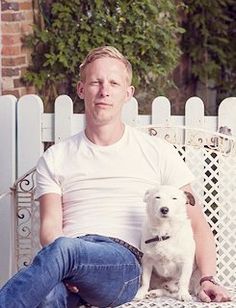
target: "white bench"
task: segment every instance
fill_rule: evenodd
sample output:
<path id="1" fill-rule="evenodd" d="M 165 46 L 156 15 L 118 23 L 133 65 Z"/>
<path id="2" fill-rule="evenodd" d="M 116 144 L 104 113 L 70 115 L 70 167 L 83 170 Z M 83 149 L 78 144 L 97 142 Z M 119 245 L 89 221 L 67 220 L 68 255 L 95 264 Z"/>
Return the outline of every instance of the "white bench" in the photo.
<path id="1" fill-rule="evenodd" d="M 231 292 L 233 296 L 233 301 L 226 303 L 213 303 L 209 304 L 201 303 L 196 301 L 185 303 L 164 297 L 159 299 L 151 300 L 144 300 L 140 302 L 130 302 L 121 307 L 216 307 L 236 307 L 236 192 L 236 137 L 231 136 L 199 129 L 169 126 L 169 127 L 146 126 L 138 128 L 143 130 L 155 137 L 158 136 L 175 145 L 180 154 L 196 177 L 193 188 L 201 202 L 208 222 L 214 235 L 217 249 L 217 274 L 218 278 Z M 38 204 L 33 199 L 35 184 L 35 169 L 32 169 L 16 181 L 13 190 L 16 219 L 16 246 L 15 244 L 17 269 L 26 266 L 30 263 L 33 256 L 39 248 L 38 233 L 39 221 Z"/>

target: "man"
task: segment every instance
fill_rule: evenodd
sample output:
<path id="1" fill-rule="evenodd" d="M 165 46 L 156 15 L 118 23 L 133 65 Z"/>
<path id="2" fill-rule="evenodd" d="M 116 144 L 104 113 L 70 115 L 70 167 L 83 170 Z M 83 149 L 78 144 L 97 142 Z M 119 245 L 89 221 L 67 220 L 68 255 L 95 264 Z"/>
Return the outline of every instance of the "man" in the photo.
<path id="1" fill-rule="evenodd" d="M 40 237 L 43 248 L 36 257 L 31 265 L 17 274 L 0 291 L 0 308 L 23 307 L 75 307 L 80 304 L 86 303 L 100 307 L 115 307 L 133 299 L 139 287 L 141 270 L 139 244 L 141 228 L 144 212 L 143 197 L 147 189 L 159 184 L 171 184 L 191 192 L 190 183 L 194 178 L 172 146 L 162 140 L 149 136 L 121 123 L 121 111 L 124 103 L 132 97 L 135 88 L 131 85 L 132 69 L 128 60 L 113 47 L 105 46 L 91 51 L 80 67 L 81 79 L 78 85 L 78 95 L 85 101 L 86 127 L 84 131 L 48 149 L 39 161 L 37 168 L 37 186 L 36 197 L 40 202 L 40 214 L 41 224 Z M 201 275 L 204 279 L 199 297 L 203 301 L 224 301 L 230 299 L 223 288 L 216 284 L 206 277 L 215 275 L 216 267 L 215 247 L 213 237 L 199 205 L 194 207 L 188 207 L 188 213 L 191 220 L 196 242 L 196 259 Z"/>

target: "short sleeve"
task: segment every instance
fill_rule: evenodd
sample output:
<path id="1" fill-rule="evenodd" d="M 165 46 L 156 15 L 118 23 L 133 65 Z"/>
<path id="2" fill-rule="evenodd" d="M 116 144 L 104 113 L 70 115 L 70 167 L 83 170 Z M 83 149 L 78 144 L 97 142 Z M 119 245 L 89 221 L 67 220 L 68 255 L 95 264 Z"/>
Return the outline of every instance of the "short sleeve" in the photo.
<path id="1" fill-rule="evenodd" d="M 54 193 L 62 195 L 61 194 L 61 187 L 59 182 L 56 176 L 56 171 L 55 173 L 53 154 L 50 148 L 49 148 L 38 161 L 36 169 L 36 183 L 35 198 L 36 200 L 41 196 L 47 193 Z"/>
<path id="2" fill-rule="evenodd" d="M 172 185 L 177 187 L 180 188 L 194 181 L 194 177 L 192 173 L 186 164 L 183 160 L 174 146 L 165 141 L 163 141 L 163 150 L 161 153 L 161 166 L 160 164 L 161 172 L 162 184 L 167 185 Z"/>

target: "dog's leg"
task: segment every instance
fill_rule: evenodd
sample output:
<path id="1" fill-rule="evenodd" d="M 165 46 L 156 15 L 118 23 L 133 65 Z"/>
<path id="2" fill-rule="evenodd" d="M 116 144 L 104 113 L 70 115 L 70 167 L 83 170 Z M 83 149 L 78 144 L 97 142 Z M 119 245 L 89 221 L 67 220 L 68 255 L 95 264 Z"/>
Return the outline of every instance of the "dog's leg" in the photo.
<path id="1" fill-rule="evenodd" d="M 189 289 L 190 279 L 192 274 L 193 266 L 192 262 L 188 262 L 186 259 L 183 265 L 181 274 L 179 280 L 179 290 L 177 294 L 177 298 L 182 301 L 191 301 L 192 299 L 191 294 L 190 296 Z"/>
<path id="2" fill-rule="evenodd" d="M 176 298 L 177 298 L 177 294 L 179 289 L 178 285 L 178 281 L 174 280 L 167 280 L 162 282 L 157 280 L 155 286 L 160 288 L 157 288 L 159 289 L 154 288 L 149 291 L 147 297 L 149 298 L 153 298 L 165 296 Z"/>
<path id="3" fill-rule="evenodd" d="M 152 262 L 149 258 L 144 255 L 142 261 L 142 271 L 143 269 L 142 276 L 141 286 L 139 289 L 135 297 L 135 300 L 140 300 L 146 297 L 147 293 L 148 293 L 151 277 L 153 266 Z"/>

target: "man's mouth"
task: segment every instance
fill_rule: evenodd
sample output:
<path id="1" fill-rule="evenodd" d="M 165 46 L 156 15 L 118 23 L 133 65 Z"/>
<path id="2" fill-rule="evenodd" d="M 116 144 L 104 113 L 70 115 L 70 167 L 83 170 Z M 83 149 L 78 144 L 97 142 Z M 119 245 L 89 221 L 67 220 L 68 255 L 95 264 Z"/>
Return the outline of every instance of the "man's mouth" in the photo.
<path id="1" fill-rule="evenodd" d="M 99 103 L 95 103 L 95 107 L 96 106 L 104 108 L 111 107 L 112 105 L 108 103 L 102 102 L 97 102 Z"/>

